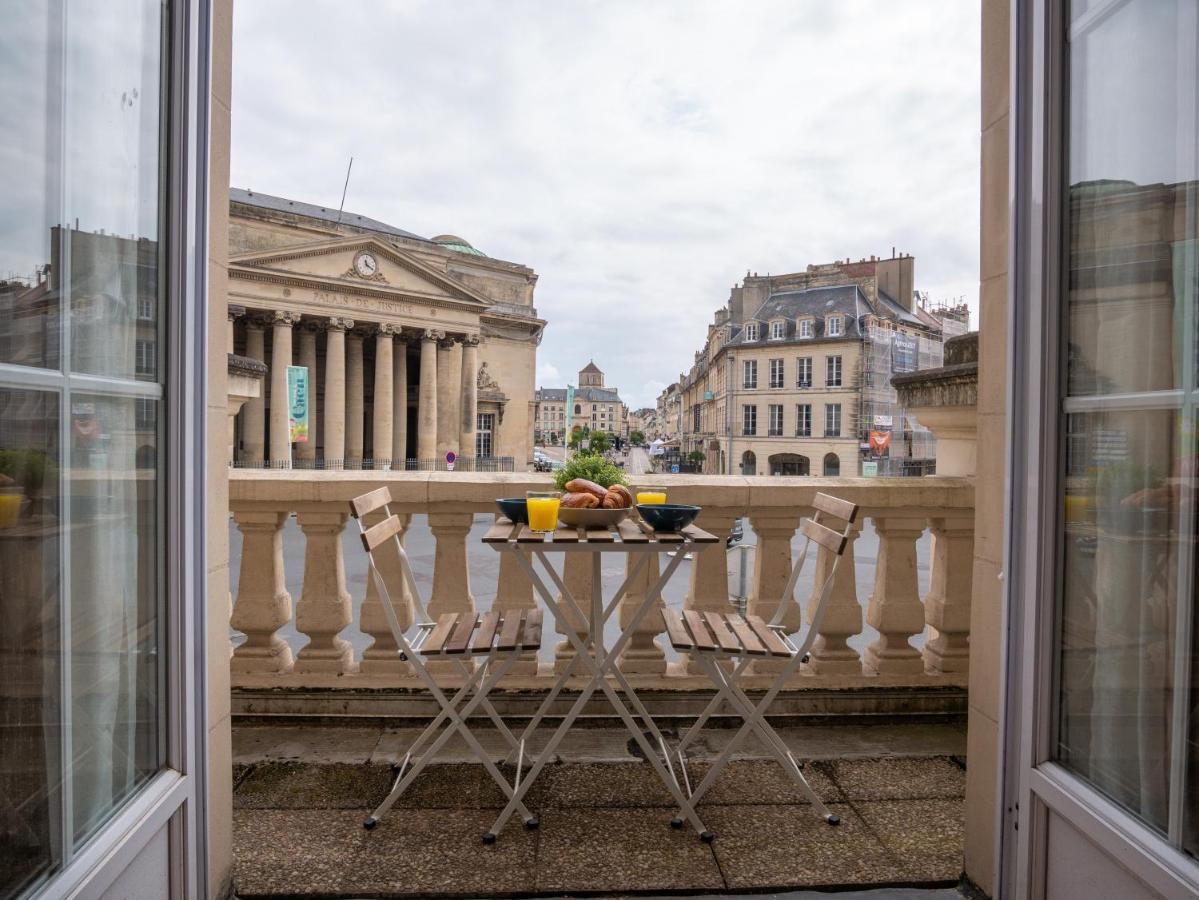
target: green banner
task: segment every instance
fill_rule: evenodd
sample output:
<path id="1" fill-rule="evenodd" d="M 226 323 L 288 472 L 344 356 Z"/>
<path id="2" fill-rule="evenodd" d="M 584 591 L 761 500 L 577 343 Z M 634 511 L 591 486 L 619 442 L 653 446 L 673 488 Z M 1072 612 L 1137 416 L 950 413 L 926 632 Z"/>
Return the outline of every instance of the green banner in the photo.
<path id="1" fill-rule="evenodd" d="M 309 391 L 308 368 L 301 366 L 289 366 L 287 370 L 289 413 L 290 441 L 297 443 L 307 442 L 309 433 Z"/>

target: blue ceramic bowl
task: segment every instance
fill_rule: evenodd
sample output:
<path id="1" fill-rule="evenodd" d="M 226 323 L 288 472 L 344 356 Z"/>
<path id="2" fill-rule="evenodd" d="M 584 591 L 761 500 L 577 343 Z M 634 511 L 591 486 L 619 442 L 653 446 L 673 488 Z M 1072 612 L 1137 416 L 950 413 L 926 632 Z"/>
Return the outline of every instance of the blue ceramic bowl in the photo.
<path id="1" fill-rule="evenodd" d="M 701 511 L 701 507 L 688 505 L 670 504 L 639 504 L 636 508 L 644 520 L 656 532 L 676 532 L 692 523 Z"/>
<path id="2" fill-rule="evenodd" d="M 503 498 L 495 501 L 504 516 L 514 523 L 528 524 L 527 502 L 525 498 Z"/>

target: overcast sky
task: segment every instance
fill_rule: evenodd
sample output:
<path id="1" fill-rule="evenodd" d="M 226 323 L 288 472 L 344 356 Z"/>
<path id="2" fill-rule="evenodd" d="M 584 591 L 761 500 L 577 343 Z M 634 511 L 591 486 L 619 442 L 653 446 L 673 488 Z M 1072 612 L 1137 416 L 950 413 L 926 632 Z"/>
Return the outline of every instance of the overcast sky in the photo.
<path id="1" fill-rule="evenodd" d="M 540 274 L 534 302 L 549 325 L 538 355 L 538 386 L 563 386 L 592 356 L 631 407 L 651 405 L 660 389 L 689 367 L 715 311 L 747 271 L 783 273 L 839 258 L 889 254 L 893 246 L 916 256 L 917 287 L 937 299 L 963 296 L 977 310 L 979 74 L 979 3 L 966 0 L 803 0 L 575 2 L 571 0 L 350 3 L 303 0 L 240 0 L 235 4 L 232 185 L 336 207 L 350 155 L 355 160 L 345 208 L 426 236 L 456 233 L 493 257 L 527 264 Z"/>

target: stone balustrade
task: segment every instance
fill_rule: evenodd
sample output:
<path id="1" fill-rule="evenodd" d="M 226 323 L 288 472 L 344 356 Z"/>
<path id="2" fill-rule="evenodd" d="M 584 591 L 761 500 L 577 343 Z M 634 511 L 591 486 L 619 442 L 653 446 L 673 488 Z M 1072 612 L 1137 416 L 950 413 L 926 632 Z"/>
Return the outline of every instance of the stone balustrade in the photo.
<path id="1" fill-rule="evenodd" d="M 431 572 L 418 572 L 431 614 L 476 611 L 478 599 L 472 591 L 468 559 L 494 562 L 498 569 L 497 609 L 532 608 L 536 602 L 528 578 L 504 555 L 472 541 L 468 534 L 476 513 L 494 514 L 493 498 L 548 487 L 549 476 L 532 474 L 357 471 L 233 470 L 230 474 L 230 512 L 244 540 L 231 624 L 246 635 L 231 659 L 236 713 L 365 713 L 373 710 L 370 698 L 422 693 L 408 666 L 397 657 L 373 585 L 346 584 L 344 552 L 359 552 L 356 542 L 343 541 L 349 499 L 386 483 L 392 490 L 393 508 L 408 527 L 414 515 L 426 515 L 436 544 Z M 879 689 L 965 689 L 968 671 L 974 489 L 970 478 L 778 478 L 636 475 L 634 487 L 666 486 L 672 501 L 703 506 L 698 525 L 725 535 L 737 517 L 748 519 L 757 542 L 748 610 L 772 617 L 791 573 L 791 541 L 818 490 L 859 503 L 863 513 L 837 573 L 831 601 L 808 661 L 789 689 L 855 692 L 867 707 Z M 625 651 L 619 664 L 635 687 L 666 691 L 677 706 L 688 692 L 710 689 L 708 679 L 686 657 L 669 662 L 659 620 L 650 616 Z M 721 543 L 700 551 L 676 578 L 691 578 L 684 605 L 700 611 L 729 609 L 726 550 Z M 516 692 L 544 690 L 569 658 L 569 645 L 547 627 L 542 661 L 530 654 L 504 679 L 503 688 Z M 294 515 L 304 542 L 303 573 L 285 573 L 281 530 Z M 866 521 L 878 536 L 878 558 L 868 586 L 852 558 Z M 797 630 L 811 617 L 815 596 L 785 597 L 784 622 Z M 927 530 L 931 535 L 929 590 L 920 596 L 916 543 Z M 577 573 L 569 562 L 563 578 L 583 601 L 590 587 L 586 564 Z M 339 632 L 354 627 L 374 640 L 357 658 Z M 289 621 L 309 642 L 294 654 L 279 634 Z M 625 599 L 624 619 L 654 574 L 647 570 Z M 766 684 L 773 666 L 756 661 L 748 686 Z M 821 549 L 815 561 L 815 585 L 820 585 L 832 557 Z M 861 654 L 849 643 L 868 626 L 877 634 Z M 379 566 L 398 585 L 398 561 L 382 557 Z M 400 619 L 411 622 L 410 597 L 397 593 Z M 447 667 L 433 667 L 436 676 L 452 685 L 457 675 Z M 303 585 L 296 600 L 286 590 L 288 574 Z M 911 646 L 911 637 L 924 633 L 923 651 Z M 870 598 L 864 610 L 858 592 Z"/>

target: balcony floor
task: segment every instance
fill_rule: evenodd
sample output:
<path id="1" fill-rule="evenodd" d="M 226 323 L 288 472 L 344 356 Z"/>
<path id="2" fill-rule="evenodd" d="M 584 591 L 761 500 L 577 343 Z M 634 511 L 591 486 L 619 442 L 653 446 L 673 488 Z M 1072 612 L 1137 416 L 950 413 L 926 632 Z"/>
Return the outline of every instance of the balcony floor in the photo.
<path id="1" fill-rule="evenodd" d="M 861 887 L 947 887 L 958 883 L 963 849 L 964 729 L 956 725 L 799 726 L 780 730 L 789 744 L 812 762 L 808 780 L 843 823 L 834 829 L 816 817 L 773 761 L 756 758 L 753 745 L 728 768 L 700 811 L 717 840 L 706 846 L 690 830 L 672 831 L 670 798 L 647 763 L 628 754 L 627 732 L 604 727 L 576 729 L 526 798 L 541 819 L 540 831 L 527 832 L 516 816 L 493 847 L 479 841 L 502 805 L 502 795 L 478 764 L 466 764 L 464 748 L 454 739 L 373 832 L 363 831 L 360 820 L 388 791 L 390 763 L 416 730 L 329 726 L 241 726 L 234 730 L 234 836 L 237 892 L 240 897 L 357 897 L 708 892 Z M 710 730 L 692 765 L 693 779 L 733 731 Z M 924 892 L 885 892 L 878 896 L 925 896 Z M 486 745 L 495 735 L 478 730 Z"/>

